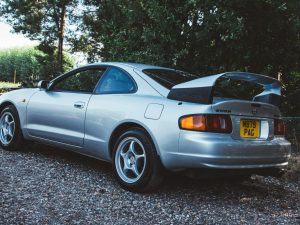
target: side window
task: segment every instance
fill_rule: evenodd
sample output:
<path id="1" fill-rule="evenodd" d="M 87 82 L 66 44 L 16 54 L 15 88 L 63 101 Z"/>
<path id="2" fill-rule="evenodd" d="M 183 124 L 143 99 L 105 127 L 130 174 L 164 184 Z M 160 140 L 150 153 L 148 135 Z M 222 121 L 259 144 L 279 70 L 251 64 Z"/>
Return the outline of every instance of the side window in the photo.
<path id="1" fill-rule="evenodd" d="M 76 73 L 61 80 L 52 87 L 52 90 L 57 91 L 61 91 L 82 92 L 88 92 L 92 93 L 99 80 L 104 73 L 106 69 L 90 69 L 82 71 Z"/>
<path id="2" fill-rule="evenodd" d="M 109 70 L 104 76 L 100 83 L 96 89 L 96 93 L 130 93 L 134 92 L 136 88 L 134 83 L 132 80 L 126 73 L 119 69 L 115 68 L 110 68 Z"/>

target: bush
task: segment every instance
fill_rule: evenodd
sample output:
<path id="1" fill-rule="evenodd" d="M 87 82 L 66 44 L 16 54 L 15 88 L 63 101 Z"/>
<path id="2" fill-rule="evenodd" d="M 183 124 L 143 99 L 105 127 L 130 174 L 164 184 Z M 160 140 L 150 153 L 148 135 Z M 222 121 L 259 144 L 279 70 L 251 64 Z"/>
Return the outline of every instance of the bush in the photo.
<path id="1" fill-rule="evenodd" d="M 32 47 L 30 48 L 17 48 L 1 50 L 0 53 L 0 80 L 8 82 L 21 82 L 26 80 L 30 80 L 34 81 L 44 79 L 49 79 L 59 74 L 55 74 L 55 59 L 51 56 L 42 52 L 42 51 Z M 68 70 L 73 68 L 75 62 L 73 58 L 68 54 L 64 52 L 64 70 Z"/>
<path id="2" fill-rule="evenodd" d="M 283 118 L 286 126 L 286 138 L 290 141 L 292 145 L 292 149 L 294 153 L 300 154 L 300 117 L 285 117 Z"/>
<path id="3" fill-rule="evenodd" d="M 38 75 L 42 67 L 37 60 L 38 55 L 43 54 L 33 48 L 18 48 L 16 49 L 12 49 L 4 50 L 0 51 L 0 80 L 9 82 L 13 82 L 16 77 L 16 81 L 21 81 L 27 79 L 35 79 Z"/>

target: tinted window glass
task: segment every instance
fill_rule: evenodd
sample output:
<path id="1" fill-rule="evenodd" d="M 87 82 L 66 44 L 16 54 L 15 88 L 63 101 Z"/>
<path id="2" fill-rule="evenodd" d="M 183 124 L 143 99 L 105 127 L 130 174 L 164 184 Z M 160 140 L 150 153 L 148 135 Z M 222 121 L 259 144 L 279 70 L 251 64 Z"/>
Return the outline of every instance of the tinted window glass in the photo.
<path id="1" fill-rule="evenodd" d="M 96 93 L 131 93 L 135 91 L 135 87 L 134 83 L 131 79 L 126 73 L 119 69 L 115 68 L 110 68 L 109 70 L 104 76 L 96 90 Z"/>
<path id="2" fill-rule="evenodd" d="M 102 76 L 105 70 L 106 69 L 92 69 L 88 70 L 82 71 L 65 78 L 54 85 L 53 90 L 66 91 L 87 92 L 93 92 L 94 89 L 101 76 Z"/>
<path id="3" fill-rule="evenodd" d="M 173 70 L 159 69 L 147 69 L 142 71 L 144 72 L 144 73 L 163 86 L 169 89 L 178 84 L 186 82 L 199 78 L 198 76 L 193 75 L 186 72 Z"/>

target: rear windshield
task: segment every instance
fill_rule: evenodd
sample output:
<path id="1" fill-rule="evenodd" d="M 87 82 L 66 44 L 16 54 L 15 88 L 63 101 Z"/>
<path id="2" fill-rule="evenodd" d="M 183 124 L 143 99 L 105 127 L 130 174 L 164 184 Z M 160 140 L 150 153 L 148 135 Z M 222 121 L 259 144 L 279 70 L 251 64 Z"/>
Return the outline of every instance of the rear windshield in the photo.
<path id="1" fill-rule="evenodd" d="M 263 86 L 256 83 L 247 81 L 231 79 L 226 77 L 220 77 L 216 82 L 213 93 L 214 102 L 217 102 L 223 100 L 235 99 L 246 100 L 253 100 L 254 97 L 263 91 Z M 176 70 L 160 69 L 147 69 L 143 71 L 144 73 L 157 82 L 168 89 L 170 89 L 174 86 L 178 84 L 190 81 L 201 77 L 185 72 Z"/>
<path id="2" fill-rule="evenodd" d="M 199 78 L 198 76 L 190 74 L 186 72 L 174 70 L 160 69 L 145 69 L 147 70 L 143 70 L 143 73 L 147 74 L 148 76 L 160 84 L 168 89 L 170 89 L 174 86 L 178 84 L 186 82 Z"/>
<path id="3" fill-rule="evenodd" d="M 229 99 L 251 100 L 253 100 L 253 98 L 264 90 L 262 85 L 252 82 L 240 80 L 236 80 L 225 77 L 220 77 L 222 78 L 217 79 L 214 89 L 214 101 Z"/>

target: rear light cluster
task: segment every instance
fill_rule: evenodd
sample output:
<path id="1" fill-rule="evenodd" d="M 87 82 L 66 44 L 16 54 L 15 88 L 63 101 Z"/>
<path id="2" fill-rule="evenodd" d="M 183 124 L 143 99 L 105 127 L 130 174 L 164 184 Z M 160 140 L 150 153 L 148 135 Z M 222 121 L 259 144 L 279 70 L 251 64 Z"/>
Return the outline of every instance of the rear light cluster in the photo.
<path id="1" fill-rule="evenodd" d="M 275 119 L 274 122 L 274 135 L 284 135 L 285 133 L 285 126 L 283 120 L 279 119 Z"/>
<path id="2" fill-rule="evenodd" d="M 184 116 L 179 119 L 179 126 L 180 128 L 185 130 L 200 131 L 208 132 L 225 133 L 231 133 L 232 131 L 232 124 L 231 119 L 229 115 L 204 114 L 199 114 L 195 115 L 190 115 Z"/>

